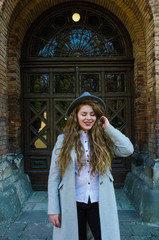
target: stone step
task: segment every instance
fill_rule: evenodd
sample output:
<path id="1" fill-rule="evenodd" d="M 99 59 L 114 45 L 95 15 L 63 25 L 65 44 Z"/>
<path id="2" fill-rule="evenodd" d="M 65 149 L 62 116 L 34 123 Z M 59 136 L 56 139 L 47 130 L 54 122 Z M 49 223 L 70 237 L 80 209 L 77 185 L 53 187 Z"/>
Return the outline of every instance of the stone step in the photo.
<path id="1" fill-rule="evenodd" d="M 0 240 L 52 240 L 52 225 L 49 220 L 47 213 L 47 192 L 33 192 L 29 199 L 24 205 L 19 215 L 15 221 L 11 223 L 6 223 L 0 224 Z M 119 217 L 121 237 L 121 240 L 159 240 L 159 226 L 154 226 L 149 224 L 143 223 L 133 207 L 125 194 L 122 189 L 117 189 L 116 192 L 117 204 Z M 88 232 L 88 240 L 93 240 L 90 232 Z"/>

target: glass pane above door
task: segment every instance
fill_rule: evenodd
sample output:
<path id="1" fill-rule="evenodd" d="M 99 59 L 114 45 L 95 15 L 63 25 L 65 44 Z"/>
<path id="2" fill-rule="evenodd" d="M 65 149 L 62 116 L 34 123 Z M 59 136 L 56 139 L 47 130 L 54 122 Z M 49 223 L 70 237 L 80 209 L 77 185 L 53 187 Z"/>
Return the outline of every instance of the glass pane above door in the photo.
<path id="1" fill-rule="evenodd" d="M 126 84 L 125 75 L 122 73 L 107 73 L 105 76 L 105 91 L 110 92 L 126 92 L 127 88 L 126 90 Z"/>
<path id="2" fill-rule="evenodd" d="M 82 73 L 80 76 L 80 84 L 81 92 L 86 92 L 84 91 L 91 92 L 99 92 L 101 88 L 100 75 L 99 73 L 91 73 L 93 74 L 87 73 Z"/>
<path id="3" fill-rule="evenodd" d="M 54 85 L 55 83 L 55 93 L 73 93 L 74 91 L 74 76 L 70 74 L 55 74 L 54 78 L 55 82 Z"/>
<path id="4" fill-rule="evenodd" d="M 72 15 L 70 10 L 63 9 L 63 12 L 59 14 L 60 13 L 51 14 L 51 16 L 44 22 L 39 23 L 40 27 L 34 31 L 33 42 L 30 51 L 31 56 L 44 58 L 49 57 L 83 57 L 106 56 L 126 56 L 125 48 L 125 44 L 126 40 L 122 35 L 118 29 L 116 24 L 106 18 L 102 16 L 101 12 L 94 12 L 87 10 L 80 10 L 81 18 L 79 23 L 72 21 Z"/>
<path id="5" fill-rule="evenodd" d="M 47 74 L 31 74 L 29 77 L 29 92 L 32 93 L 36 94 L 37 93 L 48 93 L 49 91 L 49 75 Z"/>

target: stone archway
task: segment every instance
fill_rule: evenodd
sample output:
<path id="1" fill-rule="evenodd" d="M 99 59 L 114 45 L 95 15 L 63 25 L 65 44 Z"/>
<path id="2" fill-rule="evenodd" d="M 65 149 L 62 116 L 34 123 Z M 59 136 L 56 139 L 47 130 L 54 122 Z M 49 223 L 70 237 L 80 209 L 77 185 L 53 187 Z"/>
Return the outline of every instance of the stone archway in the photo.
<path id="1" fill-rule="evenodd" d="M 29 176 L 34 189 L 47 189 L 47 178 L 49 169 L 52 150 L 57 138 L 57 135 L 61 133 L 66 121 L 67 115 L 66 111 L 69 103 L 76 97 L 87 91 L 99 96 L 106 102 L 107 107 L 106 114 L 113 126 L 114 126 L 131 138 L 132 134 L 132 124 L 131 109 L 133 109 L 132 101 L 133 91 L 133 80 L 132 76 L 133 70 L 133 62 L 131 41 L 126 30 L 119 20 L 107 10 L 92 4 L 84 2 L 82 6 L 78 6 L 78 11 L 81 16 L 79 23 L 72 20 L 72 13 L 77 12 L 77 7 L 70 3 L 61 4 L 46 11 L 32 24 L 25 38 L 23 46 L 21 63 L 22 67 L 23 117 L 23 150 L 25 166 L 25 171 Z M 112 160 L 112 165 L 115 187 L 121 188 L 124 184 L 125 178 L 131 167 L 131 163 L 130 158 L 116 158 Z M 46 84 L 44 88 L 43 84 Z M 117 86 L 122 85 L 122 87 Z"/>

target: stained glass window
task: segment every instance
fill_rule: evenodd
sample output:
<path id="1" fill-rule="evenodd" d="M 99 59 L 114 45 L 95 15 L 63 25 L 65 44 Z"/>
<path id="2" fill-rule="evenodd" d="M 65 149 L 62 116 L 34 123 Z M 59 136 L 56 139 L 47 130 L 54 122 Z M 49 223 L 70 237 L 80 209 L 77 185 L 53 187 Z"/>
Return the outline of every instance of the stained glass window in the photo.
<path id="1" fill-rule="evenodd" d="M 100 16 L 95 12 L 93 13 L 89 10 L 81 10 L 81 17 L 80 21 L 76 22 L 72 21 L 72 15 L 70 11 L 65 9 L 59 13 L 57 13 L 53 16 L 48 17 L 34 34 L 32 46 L 31 51 L 31 56 L 42 57 L 82 57 L 105 56 L 125 56 L 124 44 L 124 40 L 117 29 L 109 20 L 102 16 Z"/>

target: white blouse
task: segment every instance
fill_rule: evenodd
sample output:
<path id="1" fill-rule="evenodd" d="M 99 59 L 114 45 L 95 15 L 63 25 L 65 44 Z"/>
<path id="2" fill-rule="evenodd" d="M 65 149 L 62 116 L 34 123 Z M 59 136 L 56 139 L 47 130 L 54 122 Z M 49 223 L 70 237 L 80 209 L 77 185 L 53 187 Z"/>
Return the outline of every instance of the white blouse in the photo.
<path id="1" fill-rule="evenodd" d="M 88 203 L 89 196 L 90 198 L 91 203 L 100 201 L 99 200 L 99 174 L 97 173 L 92 175 L 91 173 L 91 169 L 89 164 L 90 156 L 90 149 L 89 140 L 87 132 L 81 130 L 81 138 L 80 138 L 82 145 L 83 143 L 84 150 L 85 152 L 83 157 L 82 158 L 83 166 L 80 172 L 80 176 L 78 173 L 78 169 L 79 167 L 77 163 L 77 159 L 76 158 L 75 173 L 75 179 L 76 197 L 76 201 L 79 202 Z"/>

